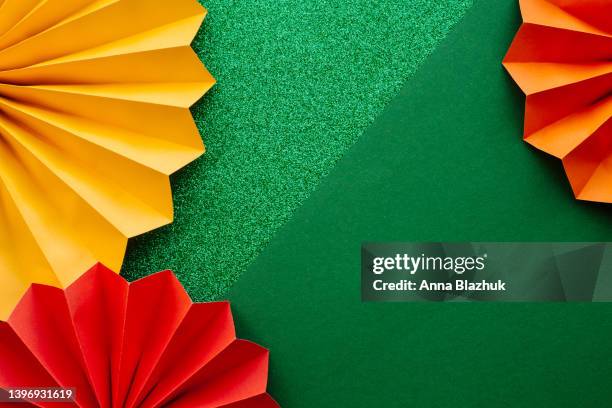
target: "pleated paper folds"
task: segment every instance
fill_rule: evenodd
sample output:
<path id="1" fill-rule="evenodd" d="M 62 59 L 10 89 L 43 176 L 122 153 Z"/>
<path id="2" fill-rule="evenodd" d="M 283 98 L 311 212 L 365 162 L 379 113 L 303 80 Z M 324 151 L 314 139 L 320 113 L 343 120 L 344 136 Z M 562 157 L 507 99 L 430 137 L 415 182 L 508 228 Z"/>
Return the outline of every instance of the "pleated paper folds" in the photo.
<path id="1" fill-rule="evenodd" d="M 215 82 L 189 46 L 205 16 L 205 10 L 194 0 L 0 0 L 0 317 L 5 317 L 32 281 L 63 287 L 74 281 L 89 266 L 99 261 L 118 271 L 123 260 L 127 239 L 171 222 L 173 213 L 169 175 L 202 154 L 205 149 L 189 109 Z"/>
<path id="2" fill-rule="evenodd" d="M 236 339 L 230 307 L 227 302 L 193 304 L 173 274 L 168 271 L 155 274 L 130 284 L 107 268 L 97 265 L 65 290 L 49 286 L 34 284 L 25 294 L 6 323 L 0 323 L 0 388 L 47 387 L 75 388 L 77 405 L 83 407 L 188 407 L 273 408 L 278 406 L 266 392 L 268 361 L 268 351 L 253 343 Z M 48 402 L 34 402 L 39 406 L 58 406 Z"/>
<path id="3" fill-rule="evenodd" d="M 612 203 L 612 0 L 520 0 L 523 23 L 504 61 L 504 65 L 526 95 L 525 140 L 537 148 L 561 159 L 575 195 L 578 199 Z"/>

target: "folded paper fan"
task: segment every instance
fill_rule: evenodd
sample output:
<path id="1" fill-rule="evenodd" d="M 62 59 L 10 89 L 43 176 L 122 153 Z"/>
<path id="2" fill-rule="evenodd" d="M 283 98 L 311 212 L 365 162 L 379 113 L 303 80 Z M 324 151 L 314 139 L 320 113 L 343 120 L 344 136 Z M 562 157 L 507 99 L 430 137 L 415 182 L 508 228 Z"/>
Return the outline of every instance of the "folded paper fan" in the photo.
<path id="1" fill-rule="evenodd" d="M 612 0 L 520 0 L 523 22 L 504 60 L 504 65 L 514 79 L 526 94 L 525 140 L 537 148 L 561 159 L 575 195 L 578 199 L 612 203 Z"/>
<path id="2" fill-rule="evenodd" d="M 31 282 L 66 287 L 93 263 L 101 261 L 115 271 L 120 269 L 128 238 L 171 222 L 173 214 L 169 175 L 202 154 L 205 150 L 189 109 L 215 82 L 189 46 L 205 15 L 205 10 L 194 0 L 0 0 L 0 317 L 4 319 Z"/>
<path id="3" fill-rule="evenodd" d="M 253 343 L 236 339 L 230 307 L 227 302 L 193 304 L 173 274 L 168 271 L 156 273 L 131 284 L 99 263 L 65 290 L 50 286 L 33 284 L 18 304 L 7 322 L 0 323 L 0 387 L 4 390 L 38 387 L 58 387 L 75 390 L 76 404 L 82 407 L 185 407 L 270 408 L 279 407 L 266 392 L 268 360 L 268 351 Z M 34 401 L 33 405 L 46 406 L 55 404 Z"/>

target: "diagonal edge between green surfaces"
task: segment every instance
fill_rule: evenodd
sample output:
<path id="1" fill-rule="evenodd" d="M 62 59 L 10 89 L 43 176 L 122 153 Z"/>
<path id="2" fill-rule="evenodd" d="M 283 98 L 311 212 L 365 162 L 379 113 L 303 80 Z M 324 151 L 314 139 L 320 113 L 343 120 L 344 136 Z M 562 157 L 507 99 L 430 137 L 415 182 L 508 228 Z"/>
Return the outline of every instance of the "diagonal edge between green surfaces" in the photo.
<path id="1" fill-rule="evenodd" d="M 280 3 L 220 1 L 209 4 L 208 19 L 193 45 L 218 81 L 216 88 L 192 109 L 207 146 L 207 154 L 172 178 L 175 206 L 175 222 L 169 226 L 130 241 L 123 273 L 130 281 L 160 269 L 173 269 L 194 299 L 200 301 L 222 298 L 268 241 L 317 186 L 320 178 L 328 172 L 397 91 L 471 4 L 472 0 L 446 0 L 439 2 L 424 0 L 386 0 L 374 3 L 364 0 L 352 0 L 341 4 L 328 0 L 313 3 L 294 1 Z"/>

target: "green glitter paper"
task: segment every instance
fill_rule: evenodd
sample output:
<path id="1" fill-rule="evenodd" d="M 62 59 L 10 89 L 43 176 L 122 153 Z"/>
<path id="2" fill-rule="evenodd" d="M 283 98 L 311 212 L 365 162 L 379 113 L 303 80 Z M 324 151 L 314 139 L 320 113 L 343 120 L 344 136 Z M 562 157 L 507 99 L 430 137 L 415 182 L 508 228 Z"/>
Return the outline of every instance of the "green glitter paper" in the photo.
<path id="1" fill-rule="evenodd" d="M 221 299 L 282 224 L 286 221 L 385 106 L 472 4 L 471 0 L 384 0 L 379 1 L 363 0 L 305 2 L 301 0 L 263 1 L 212 0 L 204 3 L 210 13 L 192 46 L 219 83 L 192 110 L 207 147 L 207 154 L 172 177 L 176 218 L 173 224 L 130 241 L 123 271 L 125 277 L 132 280 L 162 269 L 173 269 L 195 301 Z"/>

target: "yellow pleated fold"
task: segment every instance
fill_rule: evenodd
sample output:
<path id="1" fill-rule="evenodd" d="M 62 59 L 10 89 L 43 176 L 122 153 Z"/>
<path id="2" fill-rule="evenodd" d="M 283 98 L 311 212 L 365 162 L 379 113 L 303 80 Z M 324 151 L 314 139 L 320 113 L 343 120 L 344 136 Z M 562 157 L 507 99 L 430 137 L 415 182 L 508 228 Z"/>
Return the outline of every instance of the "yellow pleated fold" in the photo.
<path id="1" fill-rule="evenodd" d="M 207 12 L 194 0 L 5 0 L 0 2 L 0 318 L 5 318 L 31 282 L 66 287 L 96 262 L 102 262 L 116 272 L 120 270 L 128 239 L 171 222 L 173 213 L 169 175 L 200 156 L 205 149 L 189 109 L 215 82 L 190 46 Z"/>

